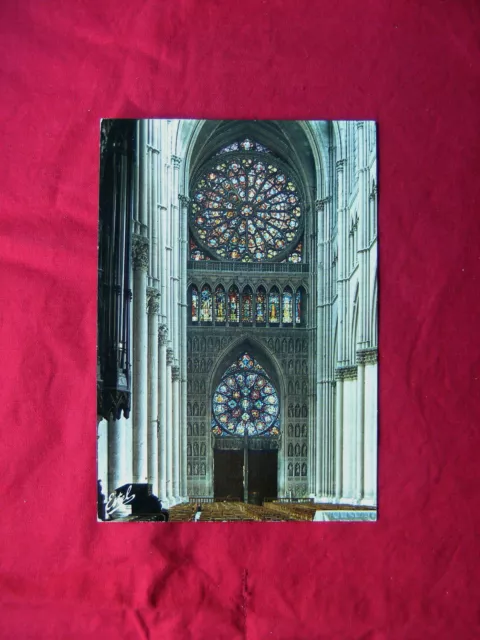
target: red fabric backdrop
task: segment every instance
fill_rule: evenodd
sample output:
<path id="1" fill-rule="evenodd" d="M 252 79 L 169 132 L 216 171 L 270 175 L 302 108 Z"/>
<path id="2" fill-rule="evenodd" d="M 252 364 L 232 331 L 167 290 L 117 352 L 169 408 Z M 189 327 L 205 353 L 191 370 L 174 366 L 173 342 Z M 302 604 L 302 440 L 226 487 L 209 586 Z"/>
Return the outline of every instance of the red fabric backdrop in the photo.
<path id="1" fill-rule="evenodd" d="M 0 304 L 1 505 L 0 638 L 47 638 L 336 639 L 467 639 L 480 637 L 478 528 L 479 364 L 479 104 L 479 4 L 473 0 L 294 2 L 246 0 L 238 3 L 216 1 L 4 0 L 0 9 L 1 133 Z M 95 420 L 96 250 L 99 117 L 374 118 L 379 122 L 380 202 L 380 398 L 379 523 L 104 525 L 96 524 Z"/>

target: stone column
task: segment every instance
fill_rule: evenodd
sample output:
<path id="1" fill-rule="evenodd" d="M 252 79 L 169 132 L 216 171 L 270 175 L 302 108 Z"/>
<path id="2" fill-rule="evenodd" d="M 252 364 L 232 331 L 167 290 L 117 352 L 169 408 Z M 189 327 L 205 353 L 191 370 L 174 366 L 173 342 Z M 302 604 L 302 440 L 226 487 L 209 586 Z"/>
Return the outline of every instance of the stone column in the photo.
<path id="1" fill-rule="evenodd" d="M 181 379 L 180 410 L 180 493 L 181 497 L 186 499 L 188 497 L 187 482 L 187 437 L 186 428 L 187 424 L 186 413 L 186 379 Z"/>
<path id="2" fill-rule="evenodd" d="M 122 466 L 122 444 L 121 421 L 111 417 L 108 421 L 108 492 L 104 490 L 106 499 L 108 500 L 108 496 L 117 488 L 121 486 Z"/>
<path id="3" fill-rule="evenodd" d="M 158 424 L 158 447 L 159 453 L 158 457 L 159 465 L 159 480 L 158 495 L 161 500 L 165 501 L 167 497 L 166 485 L 167 477 L 167 447 L 166 440 L 167 398 L 167 365 L 166 360 L 168 328 L 162 323 L 159 327 L 158 336 L 159 351 L 158 360 L 158 415 L 159 419 Z"/>
<path id="4" fill-rule="evenodd" d="M 108 421 L 100 416 L 97 416 L 97 479 L 101 481 L 103 493 L 107 499 L 109 490 L 108 471 Z"/>
<path id="5" fill-rule="evenodd" d="M 317 219 L 317 292 L 316 299 L 317 303 L 316 316 L 316 406 L 315 412 L 316 416 L 314 436 L 310 445 L 314 450 L 314 469 L 312 470 L 315 479 L 314 492 L 317 499 L 321 498 L 322 492 L 322 450 L 323 444 L 322 440 L 323 424 L 322 416 L 323 398 L 323 389 L 322 380 L 324 376 L 324 362 L 323 358 L 324 338 L 324 306 L 323 302 L 324 286 L 324 260 L 323 251 L 324 245 L 323 241 L 324 227 L 324 204 L 323 200 L 318 200 L 315 204 Z"/>
<path id="6" fill-rule="evenodd" d="M 161 294 L 160 298 L 161 306 L 161 320 L 166 325 L 168 317 L 168 306 L 169 286 L 168 282 L 169 272 L 167 261 L 169 258 L 169 252 L 167 252 L 167 208 L 163 205 L 158 205 L 158 211 L 160 232 L 159 235 L 159 270 L 160 290 Z"/>
<path id="7" fill-rule="evenodd" d="M 342 493 L 341 502 L 351 504 L 355 501 L 357 465 L 357 380 L 358 371 L 356 366 L 346 366 L 337 371 L 340 375 L 342 379 L 342 480 Z"/>
<path id="8" fill-rule="evenodd" d="M 179 352 L 180 380 L 180 495 L 184 498 L 188 496 L 187 483 L 187 437 L 186 432 L 187 418 L 186 414 L 187 400 L 187 271 L 188 249 L 188 208 L 191 202 L 187 196 L 179 195 L 180 207 L 180 231 L 181 237 L 180 242 L 181 246 L 180 269 L 180 347 Z"/>
<path id="9" fill-rule="evenodd" d="M 146 483 L 148 479 L 147 444 L 147 424 L 148 418 L 147 411 L 148 389 L 148 338 L 147 303 L 148 239 L 135 233 L 132 244 L 132 256 L 134 283 L 133 314 L 133 440 L 133 476 L 134 482 Z"/>
<path id="10" fill-rule="evenodd" d="M 348 314 L 347 312 L 349 303 L 348 296 L 348 272 L 349 260 L 348 249 L 349 245 L 348 240 L 348 232 L 347 209 L 345 201 L 345 160 L 340 160 L 336 163 L 338 192 L 337 198 L 338 214 L 338 298 L 337 305 L 338 313 L 337 350 L 338 348 L 337 359 L 342 366 L 348 361 Z"/>
<path id="11" fill-rule="evenodd" d="M 166 432 L 165 436 L 166 442 L 166 491 L 167 501 L 170 506 L 173 502 L 173 477 L 172 473 L 173 453 L 173 422 L 172 418 L 173 406 L 172 397 L 173 393 L 172 384 L 172 379 L 173 351 L 171 348 L 167 348 L 166 359 Z"/>
<path id="12" fill-rule="evenodd" d="M 148 482 L 152 484 L 154 494 L 158 492 L 158 438 L 157 434 L 158 422 L 158 326 L 159 300 L 159 294 L 156 289 L 150 288 L 147 293 L 148 297 L 148 414 Z"/>
<path id="13" fill-rule="evenodd" d="M 359 291 L 358 326 L 358 338 L 359 346 L 355 345 L 353 347 L 363 349 L 369 346 L 370 336 L 370 253 L 369 222 L 369 191 L 365 123 L 364 121 L 357 122 L 358 157 L 359 174 L 358 179 L 359 184 L 358 201 L 358 213 L 359 217 L 358 228 L 359 239 L 358 246 L 359 277 L 360 287 Z"/>
<path id="14" fill-rule="evenodd" d="M 364 451 L 365 429 L 365 354 L 360 351 L 357 354 L 357 360 L 358 364 L 357 371 L 357 413 L 356 436 L 356 492 L 355 499 L 359 503 L 363 500 L 364 494 L 364 470 L 365 456 Z"/>
<path id="15" fill-rule="evenodd" d="M 331 243 L 332 226 L 331 222 L 332 206 L 332 196 L 316 202 L 317 218 L 318 277 L 317 298 L 317 332 L 316 385 L 317 391 L 315 453 L 314 461 L 315 465 L 315 496 L 322 501 L 327 501 L 332 498 L 332 491 L 334 468 L 332 457 L 334 448 L 333 419 L 333 362 L 335 358 L 332 341 L 332 266 Z"/>
<path id="16" fill-rule="evenodd" d="M 180 465 L 179 432 L 179 419 L 180 399 L 179 388 L 180 368 L 176 365 L 172 365 L 172 422 L 173 426 L 172 443 L 172 492 L 175 499 L 178 502 L 180 498 Z"/>
<path id="17" fill-rule="evenodd" d="M 365 416 L 364 429 L 364 472 L 363 476 L 364 482 L 364 489 L 361 503 L 370 506 L 376 506 L 377 502 L 377 444 L 378 422 L 377 363 L 378 354 L 374 347 L 364 351 L 363 354 L 365 373 L 365 379 L 364 412 Z"/>
<path id="18" fill-rule="evenodd" d="M 175 357 L 179 356 L 179 339 L 180 335 L 179 310 L 180 299 L 179 294 L 180 266 L 180 234 L 179 211 L 179 202 L 177 197 L 173 196 L 171 206 L 172 236 L 172 270 L 171 277 L 172 299 L 172 325 L 175 329 L 173 336 L 172 346 L 174 350 Z M 172 156 L 171 160 L 173 167 L 172 184 L 172 194 L 178 194 L 179 170 L 181 162 L 181 158 L 177 156 Z"/>
<path id="19" fill-rule="evenodd" d="M 342 498 L 343 486 L 343 377 L 341 371 L 337 371 L 336 374 L 337 379 L 336 386 L 336 413 L 335 436 L 335 500 L 338 504 Z"/>

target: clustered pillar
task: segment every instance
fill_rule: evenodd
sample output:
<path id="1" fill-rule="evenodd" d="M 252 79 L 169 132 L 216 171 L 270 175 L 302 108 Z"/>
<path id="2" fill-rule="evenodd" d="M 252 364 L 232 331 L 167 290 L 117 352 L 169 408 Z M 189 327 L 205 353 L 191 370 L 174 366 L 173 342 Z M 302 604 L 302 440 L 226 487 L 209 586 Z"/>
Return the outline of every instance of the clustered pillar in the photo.
<path id="1" fill-rule="evenodd" d="M 132 316 L 132 413 L 129 419 L 111 420 L 99 429 L 99 477 L 104 478 L 103 491 L 108 494 L 127 483 L 147 483 L 167 507 L 187 499 L 186 466 L 186 345 L 182 332 L 186 333 L 186 224 L 181 218 L 187 214 L 188 199 L 179 193 L 182 174 L 182 158 L 172 155 L 166 134 L 167 121 L 144 120 L 137 123 L 136 167 L 132 229 L 132 247 L 131 262 L 133 289 Z"/>
<path id="2" fill-rule="evenodd" d="M 373 123 L 359 122 L 343 124 L 346 156 L 338 158 L 336 148 L 331 149 L 331 163 L 335 170 L 334 196 L 318 203 L 321 217 L 318 221 L 318 256 L 319 270 L 317 324 L 317 409 L 315 475 L 315 496 L 319 501 L 358 505 L 375 506 L 377 498 L 377 363 L 376 308 L 372 300 L 373 273 L 376 269 L 377 253 L 375 129 Z"/>

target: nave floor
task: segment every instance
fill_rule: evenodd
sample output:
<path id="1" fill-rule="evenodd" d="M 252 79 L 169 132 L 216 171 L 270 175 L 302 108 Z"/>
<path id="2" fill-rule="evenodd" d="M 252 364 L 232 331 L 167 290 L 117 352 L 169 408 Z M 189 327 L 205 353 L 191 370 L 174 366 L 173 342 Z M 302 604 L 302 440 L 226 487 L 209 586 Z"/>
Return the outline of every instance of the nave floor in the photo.
<path id="1" fill-rule="evenodd" d="M 203 504 L 199 522 L 230 522 L 234 521 L 249 522 L 283 522 L 287 521 L 306 522 L 313 522 L 317 511 L 360 511 L 364 512 L 366 507 L 355 507 L 344 505 L 331 505 L 308 503 L 288 503 L 266 502 L 261 506 L 253 505 L 240 502 L 212 502 Z M 181 504 L 170 509 L 170 522 L 187 522 L 193 520 L 197 509 L 196 504 Z"/>
<path id="2" fill-rule="evenodd" d="M 304 503 L 266 502 L 261 506 L 233 501 L 202 503 L 200 516 L 196 521 L 197 503 L 183 503 L 169 508 L 169 522 L 282 522 L 306 522 L 336 520 L 376 520 L 376 508 L 360 506 L 322 504 L 309 502 Z M 130 516 L 121 520 L 132 522 L 154 522 L 163 520 L 162 516 L 155 514 L 145 515 Z"/>

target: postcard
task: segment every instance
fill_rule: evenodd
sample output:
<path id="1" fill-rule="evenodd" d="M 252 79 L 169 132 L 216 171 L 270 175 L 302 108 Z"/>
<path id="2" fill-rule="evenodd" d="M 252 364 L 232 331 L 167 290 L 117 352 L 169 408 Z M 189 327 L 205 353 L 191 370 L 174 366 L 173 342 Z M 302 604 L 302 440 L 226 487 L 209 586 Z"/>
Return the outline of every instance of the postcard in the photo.
<path id="1" fill-rule="evenodd" d="M 213 522 L 248 521 L 373 521 L 377 519 L 377 365 L 378 361 L 377 262 L 377 124 L 372 121 L 109 120 L 101 121 L 99 185 L 97 391 L 98 521 Z"/>

